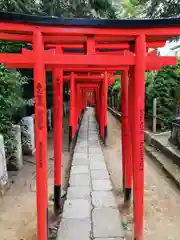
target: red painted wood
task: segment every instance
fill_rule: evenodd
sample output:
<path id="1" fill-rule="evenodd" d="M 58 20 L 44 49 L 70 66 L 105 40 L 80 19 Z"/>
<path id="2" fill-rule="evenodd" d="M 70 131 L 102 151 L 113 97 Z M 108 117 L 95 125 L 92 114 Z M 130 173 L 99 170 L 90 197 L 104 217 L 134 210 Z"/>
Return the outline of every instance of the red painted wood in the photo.
<path id="1" fill-rule="evenodd" d="M 134 90 L 133 109 L 133 114 L 132 121 L 133 119 L 132 139 L 133 149 L 132 153 L 133 157 L 133 171 L 134 169 L 133 175 L 134 197 L 134 224 L 135 240 L 143 240 L 143 232 L 144 226 L 143 222 L 144 214 L 144 110 L 145 78 L 145 51 L 146 53 L 145 35 L 141 35 L 137 37 L 135 46 L 136 60 L 136 64 L 134 70 L 134 86 L 133 92 Z"/>
<path id="2" fill-rule="evenodd" d="M 58 68 L 54 68 L 53 73 L 53 90 L 54 106 L 53 110 L 54 114 L 54 161 L 54 199 L 57 199 L 59 202 L 55 202 L 56 206 L 55 207 L 56 210 L 60 210 L 60 203 L 61 205 L 60 200 L 61 196 L 56 196 L 58 187 L 59 189 L 59 194 L 60 194 L 62 182 L 61 183 L 62 175 L 62 134 L 63 114 L 63 70 Z"/>
<path id="3" fill-rule="evenodd" d="M 42 38 L 42 34 L 38 30 L 34 32 L 34 37 L 33 46 L 36 57 L 36 62 L 34 66 L 34 85 L 35 107 L 35 130 L 36 142 L 35 140 L 36 148 L 36 186 L 37 208 L 37 232 L 38 240 L 47 240 L 47 218 L 48 200 L 47 177 L 47 128 L 46 97 L 46 81 L 45 76 L 44 65 L 42 59 L 43 45 Z"/>

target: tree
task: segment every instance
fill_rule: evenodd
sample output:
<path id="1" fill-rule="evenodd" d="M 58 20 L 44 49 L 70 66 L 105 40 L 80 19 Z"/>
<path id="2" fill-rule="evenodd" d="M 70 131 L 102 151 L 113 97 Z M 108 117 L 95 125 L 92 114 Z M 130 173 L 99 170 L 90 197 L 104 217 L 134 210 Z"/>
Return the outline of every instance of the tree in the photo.
<path id="1" fill-rule="evenodd" d="M 38 1 L 34 0 L 1 0 L 0 3 L 0 10 L 3 11 L 12 12 L 16 12 L 30 14 L 38 14 L 38 13 L 40 10 L 40 5 Z"/>
<path id="2" fill-rule="evenodd" d="M 101 17 L 114 18 L 116 17 L 115 12 L 115 10 L 109 0 L 88 0 L 90 1 L 82 0 L 54 0 L 50 2 L 49 0 L 42 0 L 41 2 L 42 12 L 43 14 L 52 16 L 67 17 L 75 17 L 79 18 L 88 17 Z"/>
<path id="3" fill-rule="evenodd" d="M 176 0 L 139 0 L 139 4 L 143 5 L 141 9 L 144 17 L 153 18 L 163 18 L 172 17 L 176 17 L 180 16 L 180 1 Z"/>
<path id="4" fill-rule="evenodd" d="M 161 118 L 161 119 L 165 119 L 165 121 L 159 120 L 162 129 L 163 128 L 169 127 L 168 121 L 171 121 L 175 119 L 176 115 L 175 108 L 176 110 L 177 96 L 177 89 L 179 89 L 180 79 L 179 71 L 180 67 L 180 63 L 179 61 L 177 66 L 168 66 L 161 69 L 163 70 L 156 72 L 149 72 L 147 73 L 146 82 L 146 96 L 147 102 L 146 109 L 146 113 L 152 120 L 153 110 L 153 99 L 156 98 L 157 100 L 157 116 Z"/>
<path id="5" fill-rule="evenodd" d="M 0 133 L 4 135 L 6 149 L 9 153 L 11 149 L 12 150 L 13 141 L 11 141 L 11 137 L 10 130 L 14 122 L 13 120 L 13 116 L 17 111 L 18 110 L 26 104 L 26 101 L 22 98 L 20 93 L 22 85 L 23 86 L 26 82 L 27 84 L 27 78 L 21 76 L 21 74 L 15 70 L 9 70 L 5 69 L 3 65 L 0 65 L 0 83 L 1 81 L 0 88 L 0 110 L 1 108 L 0 115 Z"/>
<path id="6" fill-rule="evenodd" d="M 114 6 L 116 10 L 116 14 L 118 18 L 134 19 L 135 18 L 139 17 L 140 13 L 140 9 L 141 5 L 140 6 L 139 0 L 122 0 L 121 2 L 118 0 L 113 0 L 113 6 Z"/>

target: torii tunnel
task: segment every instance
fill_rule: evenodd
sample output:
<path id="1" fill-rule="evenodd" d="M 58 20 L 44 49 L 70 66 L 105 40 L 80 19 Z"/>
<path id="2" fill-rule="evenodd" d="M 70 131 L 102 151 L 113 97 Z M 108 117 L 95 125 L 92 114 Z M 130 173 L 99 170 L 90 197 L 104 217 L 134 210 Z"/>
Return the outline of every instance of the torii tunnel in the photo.
<path id="1" fill-rule="evenodd" d="M 20 53 L 11 54 L 7 53 L 0 53 L 0 62 L 11 68 L 32 68 L 34 72 L 35 120 L 36 151 L 37 227 L 38 240 L 47 240 L 48 236 L 47 214 L 48 204 L 47 175 L 47 132 L 46 109 L 46 84 L 45 71 L 52 71 L 53 75 L 54 109 L 54 184 L 55 212 L 61 208 L 61 174 L 62 140 L 63 82 L 68 80 L 70 88 L 70 116 L 69 120 L 70 132 L 70 142 L 72 142 L 77 132 L 80 115 L 86 107 L 87 100 L 91 94 L 91 102 L 94 106 L 97 120 L 99 124 L 100 135 L 104 142 L 107 135 L 107 88 L 114 81 L 117 70 L 121 72 L 122 138 L 122 164 L 124 184 L 124 198 L 125 204 L 130 202 L 132 184 L 133 186 L 134 216 L 134 239 L 143 240 L 144 196 L 144 117 L 145 71 L 160 70 L 163 65 L 175 65 L 178 60 L 174 57 L 168 57 L 156 56 L 156 52 L 149 49 L 163 47 L 169 38 L 180 35 L 180 19 L 175 18 L 150 20 L 112 20 L 80 19 L 65 19 L 53 17 L 42 17 L 5 13 L 1 12 L 0 17 L 0 40 L 19 41 L 32 45 L 32 51 L 24 50 Z"/>

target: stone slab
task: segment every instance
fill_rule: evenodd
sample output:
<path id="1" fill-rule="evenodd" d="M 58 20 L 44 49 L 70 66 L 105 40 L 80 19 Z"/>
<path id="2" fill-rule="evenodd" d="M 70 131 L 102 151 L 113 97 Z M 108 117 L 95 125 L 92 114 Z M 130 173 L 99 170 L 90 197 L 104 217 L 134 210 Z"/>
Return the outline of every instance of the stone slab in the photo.
<path id="1" fill-rule="evenodd" d="M 98 146 L 93 146 L 95 147 L 90 146 L 89 148 L 89 152 L 90 154 L 93 153 L 102 153 L 102 151 L 100 145 Z"/>
<path id="2" fill-rule="evenodd" d="M 110 180 L 106 179 L 102 180 L 92 180 L 92 185 L 93 191 L 108 191 L 112 190 L 112 186 Z"/>
<path id="3" fill-rule="evenodd" d="M 92 157 L 94 158 L 90 157 L 89 158 L 89 162 L 98 162 L 105 163 L 104 160 L 104 158 L 102 157 Z"/>
<path id="4" fill-rule="evenodd" d="M 94 142 L 98 141 L 99 143 L 99 141 L 98 137 L 92 137 L 88 136 L 88 140 L 90 141 L 94 141 Z"/>
<path id="5" fill-rule="evenodd" d="M 116 238 L 96 238 L 93 240 L 121 240 L 125 238 L 123 237 L 120 237 Z"/>
<path id="6" fill-rule="evenodd" d="M 88 154 L 84 154 L 83 156 L 79 156 L 75 155 L 73 156 L 73 160 L 84 159 L 84 160 L 88 160 Z"/>
<path id="7" fill-rule="evenodd" d="M 91 170 L 91 174 L 92 180 L 98 180 L 109 179 L 109 175 L 107 170 Z"/>
<path id="8" fill-rule="evenodd" d="M 68 200 L 73 199 L 85 199 L 90 200 L 90 193 L 91 191 L 90 187 L 69 187 L 68 189 L 67 198 Z"/>
<path id="9" fill-rule="evenodd" d="M 90 216 L 91 206 L 88 200 L 82 199 L 78 199 L 74 200 L 66 200 L 64 205 L 63 218 L 78 219 L 90 218 Z"/>
<path id="10" fill-rule="evenodd" d="M 87 148 L 88 146 L 88 144 L 86 143 L 76 143 L 76 147 L 79 148 Z"/>
<path id="11" fill-rule="evenodd" d="M 96 161 L 98 162 L 94 161 L 91 161 L 90 164 L 90 169 L 93 170 L 106 170 L 106 164 L 103 162 Z"/>
<path id="12" fill-rule="evenodd" d="M 124 233 L 123 228 L 121 224 L 121 221 L 119 213 L 117 209 L 107 208 L 95 208 L 93 211 L 92 216 L 93 214 L 93 236 L 96 238 L 109 238 L 107 237 L 113 238 L 120 237 L 124 237 Z"/>
<path id="13" fill-rule="evenodd" d="M 90 176 L 87 174 L 71 174 L 70 177 L 70 184 L 71 188 L 73 186 L 79 187 L 80 186 L 90 186 Z"/>
<path id="14" fill-rule="evenodd" d="M 77 147 L 74 151 L 74 153 L 75 155 L 81 153 L 87 153 L 88 149 L 87 147 Z"/>
<path id="15" fill-rule="evenodd" d="M 81 240 L 79 239 L 86 240 L 90 240 L 91 223 L 89 219 L 82 219 L 84 220 L 78 219 L 63 219 L 61 222 L 60 226 L 58 231 L 57 240 Z"/>
<path id="16" fill-rule="evenodd" d="M 79 159 L 77 158 L 75 159 L 73 159 L 72 164 L 72 166 L 81 165 L 89 165 L 89 161 L 86 157 L 86 159 L 80 158 Z"/>
<path id="17" fill-rule="evenodd" d="M 72 166 L 71 170 L 71 174 L 88 174 L 89 173 L 89 169 L 87 165 L 80 165 L 76 166 Z"/>
<path id="18" fill-rule="evenodd" d="M 115 199 L 111 191 L 93 191 L 92 194 L 92 202 L 93 206 L 98 208 L 103 207 L 116 207 L 116 204 Z"/>
<path id="19" fill-rule="evenodd" d="M 87 158 L 87 153 L 80 152 L 82 153 L 75 153 L 73 154 L 73 158 Z"/>
<path id="20" fill-rule="evenodd" d="M 104 161 L 104 157 L 102 152 L 100 153 L 89 153 L 88 157 L 89 155 L 89 159 L 93 159 L 91 160 L 97 159 L 101 159 L 102 160 L 103 159 Z"/>

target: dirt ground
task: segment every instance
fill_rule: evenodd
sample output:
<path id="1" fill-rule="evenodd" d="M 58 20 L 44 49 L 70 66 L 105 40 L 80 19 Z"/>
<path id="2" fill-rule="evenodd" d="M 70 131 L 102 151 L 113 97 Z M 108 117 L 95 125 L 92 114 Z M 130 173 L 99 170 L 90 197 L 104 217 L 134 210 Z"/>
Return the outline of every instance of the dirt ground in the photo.
<path id="1" fill-rule="evenodd" d="M 160 169 L 155 164 L 152 160 L 145 156 L 145 236 L 144 240 L 175 240 L 179 239 L 180 233 L 179 222 L 180 224 L 180 193 L 171 183 Z M 35 179 L 35 158 L 25 157 L 25 163 L 23 169 L 17 173 L 11 173 L 11 179 L 12 183 L 10 188 L 4 197 L 0 199 L 0 240 L 36 240 L 36 212 Z M 107 145 L 104 149 L 105 160 L 110 174 L 114 189 L 114 193 L 118 204 L 121 204 L 123 200 L 122 189 L 121 166 L 121 149 L 120 134 L 121 130 L 120 123 L 108 112 L 108 134 Z M 63 149 L 63 181 L 65 187 L 68 183 L 68 176 L 70 164 L 70 158 L 67 147 L 68 139 L 68 121 L 66 118 L 64 122 Z M 48 181 L 49 191 L 49 195 L 51 195 L 53 191 L 53 148 L 52 133 L 49 133 L 49 142 L 48 146 L 49 162 L 49 176 Z M 132 215 L 132 207 L 129 212 L 121 212 L 123 219 L 123 225 L 126 230 L 127 240 L 132 239 L 133 220 Z M 52 213 L 52 202 L 49 200 L 49 209 Z"/>
<path id="2" fill-rule="evenodd" d="M 35 157 L 24 157 L 24 166 L 22 170 L 18 172 L 9 172 L 10 176 L 11 184 L 10 189 L 8 190 L 3 198 L 0 198 L 0 240 L 33 240 L 37 239 L 36 234 L 36 204 L 35 181 Z M 68 119 L 65 117 L 63 125 L 63 163 L 63 184 L 65 188 L 67 186 L 67 182 L 70 163 L 70 157 L 68 151 Z M 48 142 L 48 163 L 49 167 L 48 172 L 48 189 L 49 197 L 53 192 L 53 133 L 49 131 Z M 52 208 L 53 202 L 49 201 L 50 218 L 52 218 Z"/>
<path id="3" fill-rule="evenodd" d="M 146 156 L 145 157 L 145 223 L 144 240 L 175 240 L 179 239 L 180 233 L 180 193 L 153 161 Z M 122 204 L 123 200 L 122 190 L 121 167 L 121 148 L 120 135 L 121 129 L 120 122 L 113 117 L 109 112 L 108 115 L 108 134 L 107 145 L 104 149 L 105 160 L 110 174 L 113 185 L 116 198 L 118 204 Z M 121 212 L 123 219 L 123 225 L 126 230 L 126 236 L 128 240 L 132 239 L 133 221 L 132 213 L 133 209 L 132 208 L 127 212 Z"/>

